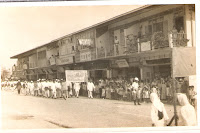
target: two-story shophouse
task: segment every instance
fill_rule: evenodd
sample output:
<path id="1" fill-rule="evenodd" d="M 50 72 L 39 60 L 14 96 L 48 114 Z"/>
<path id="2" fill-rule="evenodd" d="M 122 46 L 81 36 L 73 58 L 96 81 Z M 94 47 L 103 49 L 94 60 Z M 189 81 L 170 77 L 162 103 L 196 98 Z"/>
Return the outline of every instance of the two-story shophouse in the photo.
<path id="1" fill-rule="evenodd" d="M 196 47 L 195 40 L 195 9 L 194 5 L 148 5 L 97 24 L 92 26 L 70 34 L 52 41 L 51 42 L 36 48 L 17 55 L 10 58 L 18 58 L 18 61 L 22 60 L 26 60 L 27 67 L 25 67 L 20 71 L 24 71 L 24 78 L 32 79 L 45 78 L 65 78 L 64 70 L 88 70 L 90 77 L 98 79 L 98 78 L 133 77 L 137 76 L 141 79 L 150 81 L 156 77 L 166 77 L 171 76 L 172 56 L 172 52 L 173 48 Z"/>

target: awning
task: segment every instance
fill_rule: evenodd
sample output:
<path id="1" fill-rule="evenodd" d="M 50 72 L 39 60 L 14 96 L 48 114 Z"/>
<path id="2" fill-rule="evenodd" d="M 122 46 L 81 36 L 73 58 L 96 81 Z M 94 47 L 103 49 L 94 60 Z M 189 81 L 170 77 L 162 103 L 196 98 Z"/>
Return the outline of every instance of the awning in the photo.
<path id="1" fill-rule="evenodd" d="M 58 67 L 57 70 L 58 72 L 63 73 L 65 72 L 65 68 L 63 67 Z"/>
<path id="2" fill-rule="evenodd" d="M 173 48 L 173 76 L 176 77 L 184 77 L 192 75 L 196 75 L 196 48 L 194 47 L 190 48 L 189 47 L 185 48 Z"/>

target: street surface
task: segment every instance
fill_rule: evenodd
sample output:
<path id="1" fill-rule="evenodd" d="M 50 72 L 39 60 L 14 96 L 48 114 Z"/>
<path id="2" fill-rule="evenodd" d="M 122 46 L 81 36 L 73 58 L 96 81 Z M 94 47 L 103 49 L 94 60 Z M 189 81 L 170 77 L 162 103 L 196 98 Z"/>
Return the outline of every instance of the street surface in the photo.
<path id="1" fill-rule="evenodd" d="M 30 96 L 18 95 L 16 91 L 1 91 L 2 109 L 2 129 L 28 129 L 67 128 L 97 128 L 104 127 L 102 128 L 115 127 L 151 127 L 151 119 L 150 117 L 151 103 L 142 103 L 142 105 L 136 105 L 132 102 L 127 102 L 114 100 L 98 99 L 89 99 L 85 97 L 74 98 L 70 98 L 66 100 L 62 99 L 51 99 L 39 97 Z M 170 119 L 173 115 L 173 106 L 165 104 L 166 109 Z"/>

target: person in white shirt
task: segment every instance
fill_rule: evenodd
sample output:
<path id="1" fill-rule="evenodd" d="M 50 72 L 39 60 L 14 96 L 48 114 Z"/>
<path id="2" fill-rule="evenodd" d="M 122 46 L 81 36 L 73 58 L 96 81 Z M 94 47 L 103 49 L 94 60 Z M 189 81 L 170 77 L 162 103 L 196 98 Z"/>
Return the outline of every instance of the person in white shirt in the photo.
<path id="1" fill-rule="evenodd" d="M 33 95 L 34 95 L 34 85 L 33 81 L 31 81 L 30 86 L 30 94 Z"/>
<path id="2" fill-rule="evenodd" d="M 57 79 L 55 83 L 56 87 L 57 98 L 60 98 L 61 96 L 61 84 L 60 80 Z"/>
<path id="3" fill-rule="evenodd" d="M 137 96 L 137 93 L 140 93 L 140 91 L 138 89 L 139 87 L 138 81 L 140 80 L 137 77 L 134 79 L 134 82 L 132 83 L 132 89 L 134 90 L 132 91 L 132 96 L 133 96 L 134 103 L 136 105 L 136 102 L 138 103 L 138 105 L 141 105 L 140 102 Z M 139 94 L 138 95 L 139 95 Z"/>
<path id="4" fill-rule="evenodd" d="M 45 79 L 42 79 L 42 83 L 41 81 L 42 87 L 42 96 L 45 97 L 45 91 L 46 83 Z"/>
<path id="5" fill-rule="evenodd" d="M 26 95 L 30 95 L 31 82 L 29 80 L 27 83 L 27 88 Z"/>
<path id="6" fill-rule="evenodd" d="M 38 92 L 39 90 L 38 86 L 39 80 L 38 80 L 34 82 L 34 96 L 38 96 Z"/>
<path id="7" fill-rule="evenodd" d="M 79 82 L 75 82 L 74 85 L 74 87 L 77 99 L 79 96 L 80 84 Z"/>
<path id="8" fill-rule="evenodd" d="M 56 84 L 54 79 L 52 83 L 51 81 L 51 86 L 52 94 L 52 98 L 55 98 L 56 100 L 57 96 L 56 89 Z"/>
<path id="9" fill-rule="evenodd" d="M 42 84 L 41 79 L 39 79 L 38 86 L 38 91 L 39 89 L 38 94 L 40 96 L 42 96 Z"/>
<path id="10" fill-rule="evenodd" d="M 87 84 L 88 96 L 88 98 L 92 98 L 93 100 L 93 96 L 92 93 L 95 88 L 95 87 L 92 81 L 91 82 L 91 78 Z"/>
<path id="11" fill-rule="evenodd" d="M 66 96 L 68 99 L 70 95 L 70 91 L 72 90 L 72 83 L 68 81 L 66 81 L 66 87 L 67 93 L 66 91 Z"/>

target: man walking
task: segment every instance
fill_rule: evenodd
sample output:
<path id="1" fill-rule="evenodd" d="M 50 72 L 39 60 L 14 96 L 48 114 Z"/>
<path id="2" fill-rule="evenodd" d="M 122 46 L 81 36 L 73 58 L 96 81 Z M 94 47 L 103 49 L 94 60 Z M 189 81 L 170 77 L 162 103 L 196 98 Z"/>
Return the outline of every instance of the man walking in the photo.
<path id="1" fill-rule="evenodd" d="M 19 79 L 16 86 L 19 96 L 20 94 L 20 93 L 22 86 L 20 80 Z"/>
<path id="2" fill-rule="evenodd" d="M 139 84 L 138 83 L 139 79 L 137 77 L 133 80 L 135 81 L 132 83 L 133 92 L 132 93 L 135 106 L 137 101 L 138 105 L 141 105 L 139 100 L 138 97 L 140 94 L 139 95 L 140 91 L 138 88 L 139 88 Z"/>
<path id="3" fill-rule="evenodd" d="M 79 82 L 75 82 L 74 85 L 75 93 L 77 98 L 79 98 L 80 83 Z"/>
<path id="4" fill-rule="evenodd" d="M 91 80 L 90 78 L 89 81 L 87 84 L 88 94 L 88 98 L 92 98 L 93 100 L 92 92 L 95 88 L 95 87 L 92 81 Z"/>

